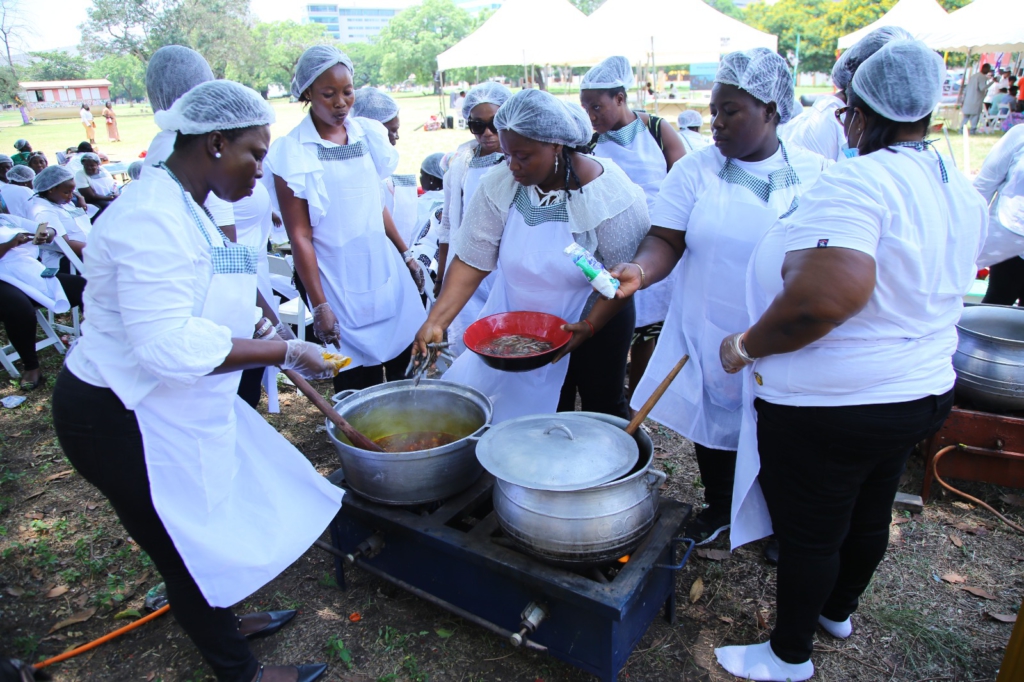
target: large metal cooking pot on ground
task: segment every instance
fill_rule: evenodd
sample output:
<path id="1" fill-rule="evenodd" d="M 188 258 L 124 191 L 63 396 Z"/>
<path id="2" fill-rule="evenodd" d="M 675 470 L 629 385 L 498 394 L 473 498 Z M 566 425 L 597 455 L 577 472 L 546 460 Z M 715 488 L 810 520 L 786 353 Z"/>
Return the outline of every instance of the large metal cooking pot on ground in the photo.
<path id="1" fill-rule="evenodd" d="M 958 395 L 969 400 L 979 408 L 1000 411 L 1024 410 L 1024 309 L 1010 306 L 979 305 L 965 308 L 957 327 L 959 338 L 957 349 L 953 357 L 953 364 L 957 374 L 956 391 Z"/>
<path id="2" fill-rule="evenodd" d="M 330 421 L 326 422 L 328 435 L 338 454 L 346 481 L 353 492 L 378 503 L 393 505 L 410 505 L 436 501 L 458 494 L 470 486 L 483 471 L 474 453 L 477 441 L 490 425 L 493 408 L 488 398 L 478 391 L 463 385 L 437 380 L 421 380 L 417 386 L 411 379 L 387 383 L 360 391 L 345 391 L 334 396 L 332 400 L 337 411 L 359 431 L 374 441 L 404 434 L 446 433 L 458 438 L 449 444 L 418 451 L 391 453 L 372 452 L 353 447 Z"/>
<path id="3" fill-rule="evenodd" d="M 653 445 L 649 435 L 639 429 L 633 437 L 639 449 L 639 460 L 624 476 L 596 486 L 578 490 L 541 490 L 496 479 L 493 495 L 493 502 L 499 523 L 506 535 L 523 550 L 549 563 L 569 567 L 581 567 L 610 563 L 633 551 L 652 527 L 658 506 L 659 488 L 666 478 L 664 473 L 650 468 L 653 461 Z M 627 420 L 603 414 L 579 412 L 575 413 L 625 430 Z"/>

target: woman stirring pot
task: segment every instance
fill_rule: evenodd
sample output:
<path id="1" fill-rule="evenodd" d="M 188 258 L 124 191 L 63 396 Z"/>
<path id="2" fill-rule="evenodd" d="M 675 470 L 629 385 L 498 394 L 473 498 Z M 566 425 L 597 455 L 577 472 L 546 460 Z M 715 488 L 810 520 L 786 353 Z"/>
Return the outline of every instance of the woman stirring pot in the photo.
<path id="1" fill-rule="evenodd" d="M 275 364 L 311 379 L 331 378 L 336 370 L 322 358 L 320 346 L 295 340 L 254 340 L 253 312 L 256 295 L 256 255 L 251 248 L 231 243 L 216 227 L 202 205 L 210 191 L 231 203 L 248 195 L 259 177 L 275 114 L 256 92 L 223 79 L 198 85 L 157 118 L 162 128 L 177 131 L 175 149 L 165 163 L 131 184 L 98 222 L 89 249 L 90 279 L 85 296 L 88 314 L 80 341 L 70 353 L 53 395 L 54 426 L 64 452 L 79 473 L 108 498 L 125 528 L 154 562 L 166 582 L 170 610 L 222 682 L 312 682 L 327 666 L 261 666 L 250 650 L 245 637 L 275 632 L 294 612 L 263 613 L 237 618 L 229 608 L 273 579 L 308 549 L 339 510 L 342 493 L 317 473 L 303 455 L 236 395 L 241 370 Z"/>
<path id="2" fill-rule="evenodd" d="M 594 253 L 598 259 L 611 264 L 634 251 L 650 225 L 643 192 L 612 161 L 595 159 L 580 152 L 593 136 L 589 119 L 580 107 L 562 102 L 546 92 L 529 89 L 516 94 L 502 105 L 493 119 L 508 164 L 495 167 L 483 177 L 452 244 L 451 263 L 441 295 L 417 335 L 415 347 L 419 354 L 426 354 L 427 344 L 441 342 L 444 332 L 490 271 L 498 270 L 494 285 L 480 316 L 510 311 L 539 311 L 573 322 L 565 327 L 574 336 L 552 364 L 528 372 L 510 373 L 490 368 L 474 353 L 463 353 L 446 373 L 445 380 L 466 384 L 480 390 L 494 402 L 494 423 L 528 414 L 573 411 L 578 390 L 584 410 L 629 417 L 624 392 L 626 360 L 635 317 L 631 301 L 614 300 L 591 310 L 587 304 L 598 296 L 563 250 L 575 242 Z"/>

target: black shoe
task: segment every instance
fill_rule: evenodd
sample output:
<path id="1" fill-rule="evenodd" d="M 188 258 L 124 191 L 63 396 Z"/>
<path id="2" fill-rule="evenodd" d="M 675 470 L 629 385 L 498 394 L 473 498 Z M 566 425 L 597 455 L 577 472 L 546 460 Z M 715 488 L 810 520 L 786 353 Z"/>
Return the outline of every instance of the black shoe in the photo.
<path id="1" fill-rule="evenodd" d="M 27 391 L 31 391 L 36 389 L 45 384 L 46 380 L 45 375 L 40 374 L 39 379 L 34 382 L 24 381 L 21 382 L 20 385 L 21 390 Z"/>
<path id="2" fill-rule="evenodd" d="M 683 532 L 684 537 L 694 540 L 696 546 L 705 545 L 713 541 L 723 532 L 730 528 L 730 511 L 727 509 L 721 512 L 712 507 L 708 507 L 686 526 Z"/>
<path id="3" fill-rule="evenodd" d="M 265 612 L 270 618 L 270 622 L 261 629 L 252 633 L 245 635 L 246 639 L 254 639 L 269 636 L 279 631 L 282 627 L 293 619 L 297 612 L 294 610 L 282 610 L 278 611 Z"/>
<path id="4" fill-rule="evenodd" d="M 326 671 L 328 667 L 327 664 L 309 664 L 296 666 L 298 673 L 297 682 L 313 682 L 322 676 Z"/>
<path id="5" fill-rule="evenodd" d="M 763 556 L 768 565 L 777 566 L 779 561 L 779 543 L 774 537 L 770 537 L 763 551 Z"/>

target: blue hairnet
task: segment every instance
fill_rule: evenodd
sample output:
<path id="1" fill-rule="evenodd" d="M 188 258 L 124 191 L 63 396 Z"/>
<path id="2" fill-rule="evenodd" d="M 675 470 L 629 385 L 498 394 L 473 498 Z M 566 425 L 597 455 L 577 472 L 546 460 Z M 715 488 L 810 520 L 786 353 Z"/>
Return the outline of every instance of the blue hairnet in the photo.
<path id="1" fill-rule="evenodd" d="M 495 128 L 500 131 L 511 130 L 527 138 L 542 142 L 578 147 L 589 143 L 593 136 L 593 129 L 589 117 L 578 104 L 569 104 L 544 91 L 533 89 L 527 89 L 516 93 L 500 107 L 494 119 Z"/>
<path id="2" fill-rule="evenodd" d="M 625 56 L 611 56 L 592 68 L 583 76 L 580 87 L 581 90 L 603 90 L 621 87 L 628 89 L 632 86 L 634 81 L 633 72 L 629 62 Z"/>
<path id="3" fill-rule="evenodd" d="M 763 47 L 729 53 L 722 58 L 714 82 L 735 86 L 743 90 L 765 104 L 775 102 L 780 118 L 780 124 L 784 124 L 791 120 L 794 102 L 794 87 L 792 74 L 784 59 L 775 52 Z"/>
<path id="4" fill-rule="evenodd" d="M 213 73 L 205 59 L 197 52 L 189 48 L 178 45 L 168 45 L 159 49 L 151 56 L 146 73 L 146 84 L 147 94 L 154 113 L 168 109 L 182 96 L 198 84 L 215 79 Z"/>
<path id="5" fill-rule="evenodd" d="M 869 33 L 842 54 L 833 67 L 831 76 L 835 87 L 839 90 L 844 90 L 848 87 L 858 67 L 869 57 L 890 41 L 913 39 L 912 35 L 904 29 L 896 26 L 883 26 Z"/>
<path id="6" fill-rule="evenodd" d="M 317 77 L 337 64 L 344 64 L 354 76 L 354 67 L 350 58 L 344 53 L 334 47 L 326 45 L 316 45 L 305 50 L 297 62 L 290 90 L 291 94 L 297 99 L 310 87 Z"/>
<path id="7" fill-rule="evenodd" d="M 468 93 L 464 101 L 461 113 L 463 119 L 468 120 L 472 109 L 481 104 L 493 104 L 499 107 L 512 97 L 512 92 L 505 86 L 496 82 L 488 82 L 472 87 Z"/>
<path id="8" fill-rule="evenodd" d="M 377 89 L 369 86 L 355 91 L 354 102 L 351 112 L 353 116 L 369 118 L 384 123 L 393 120 L 399 113 L 399 107 L 393 98 Z"/>

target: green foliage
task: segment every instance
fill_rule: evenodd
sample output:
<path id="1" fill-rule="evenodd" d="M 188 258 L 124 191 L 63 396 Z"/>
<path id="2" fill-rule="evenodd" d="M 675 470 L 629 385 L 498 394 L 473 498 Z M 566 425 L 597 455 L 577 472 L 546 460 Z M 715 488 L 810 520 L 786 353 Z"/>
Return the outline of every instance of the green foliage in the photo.
<path id="1" fill-rule="evenodd" d="M 92 64 L 89 70 L 89 76 L 95 78 L 105 78 L 111 82 L 110 93 L 112 98 L 123 98 L 131 102 L 145 97 L 145 66 L 135 56 L 108 54 Z"/>
<path id="2" fill-rule="evenodd" d="M 325 646 L 325 650 L 329 658 L 338 660 L 344 664 L 350 671 L 353 667 L 353 659 L 351 651 L 346 647 L 341 637 L 334 636 L 329 638 Z"/>
<path id="3" fill-rule="evenodd" d="M 245 42 L 249 35 L 248 2 L 238 2 L 234 0 L 177 0 L 164 9 L 151 33 L 151 45 L 168 45 L 173 44 L 190 46 L 205 57 L 217 79 L 225 77 L 228 67 L 246 47 Z"/>
<path id="4" fill-rule="evenodd" d="M 57 80 L 72 80 L 85 78 L 89 68 L 89 63 L 84 57 L 61 51 L 31 52 L 30 54 L 35 60 L 24 72 L 22 78 L 26 80 L 50 81 Z"/>
<path id="5" fill-rule="evenodd" d="M 359 88 L 367 85 L 374 86 L 380 85 L 385 83 L 382 72 L 383 53 L 379 45 L 368 43 L 351 43 L 342 45 L 338 47 L 349 56 L 355 68 L 355 86 Z"/>
<path id="6" fill-rule="evenodd" d="M 743 11 L 734 4 L 733 0 L 704 0 L 705 3 L 720 12 L 728 16 L 743 21 Z"/>
<path id="7" fill-rule="evenodd" d="M 971 0 L 938 0 L 940 6 L 948 12 L 951 12 L 970 4 Z"/>
<path id="8" fill-rule="evenodd" d="M 574 6 L 576 6 L 580 11 L 589 16 L 591 14 L 604 4 L 605 0 L 570 0 Z"/>
<path id="9" fill-rule="evenodd" d="M 474 26 L 473 17 L 450 0 L 425 0 L 422 4 L 411 7 L 397 14 L 380 33 L 376 44 L 382 54 L 381 71 L 385 81 L 392 83 L 401 83 L 414 76 L 418 84 L 430 83 L 437 68 L 436 56 L 456 43 L 471 32 Z"/>
<path id="10" fill-rule="evenodd" d="M 333 42 L 319 23 L 301 24 L 289 20 L 255 24 L 251 29 L 247 27 L 238 42 L 238 49 L 226 67 L 226 77 L 241 82 L 266 95 L 269 86 L 273 84 L 288 88 L 296 64 L 303 51 L 312 45 Z"/>
<path id="11" fill-rule="evenodd" d="M 97 58 L 107 54 L 132 55 L 145 63 L 155 49 L 151 42 L 151 34 L 158 22 L 163 6 L 161 0 L 92 0 L 92 6 L 87 9 L 87 20 L 79 27 L 82 34 L 81 47 L 90 56 Z"/>

